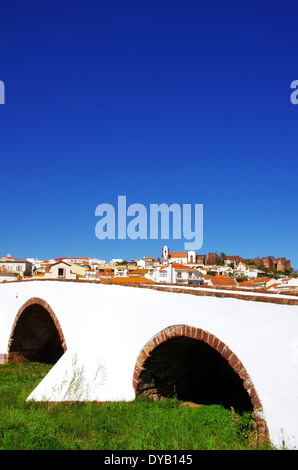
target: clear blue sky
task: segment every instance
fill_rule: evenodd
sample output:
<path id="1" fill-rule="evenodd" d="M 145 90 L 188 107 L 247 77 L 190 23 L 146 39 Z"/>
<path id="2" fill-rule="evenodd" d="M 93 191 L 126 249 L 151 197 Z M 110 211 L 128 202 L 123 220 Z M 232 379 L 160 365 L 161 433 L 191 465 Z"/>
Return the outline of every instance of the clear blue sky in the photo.
<path id="1" fill-rule="evenodd" d="M 11 0 L 1 3 L 0 52 L 0 78 L 5 84 L 5 105 L 0 105 L 1 209 L 0 255 L 10 254 L 18 258 L 37 257 L 45 259 L 64 256 L 92 256 L 103 259 L 160 256 L 162 246 L 166 241 L 172 251 L 184 251 L 184 240 L 98 240 L 95 235 L 95 207 L 102 202 L 116 205 L 118 195 L 126 195 L 128 204 L 138 202 L 148 207 L 152 203 L 204 204 L 204 243 L 199 253 L 220 252 L 246 257 L 283 256 L 292 260 L 292 266 L 298 269 L 298 187 L 297 183 L 298 109 L 290 100 L 292 81 L 298 79 L 298 1 L 152 0 L 148 1 L 116 0 Z"/>

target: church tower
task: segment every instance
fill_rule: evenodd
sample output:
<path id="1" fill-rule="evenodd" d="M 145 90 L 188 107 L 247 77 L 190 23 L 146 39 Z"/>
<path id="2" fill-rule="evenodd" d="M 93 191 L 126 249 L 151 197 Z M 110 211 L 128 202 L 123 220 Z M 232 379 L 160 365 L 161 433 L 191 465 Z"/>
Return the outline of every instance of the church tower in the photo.
<path id="1" fill-rule="evenodd" d="M 169 260 L 169 250 L 167 245 L 164 245 L 163 249 L 162 250 L 162 264 L 167 264 Z"/>

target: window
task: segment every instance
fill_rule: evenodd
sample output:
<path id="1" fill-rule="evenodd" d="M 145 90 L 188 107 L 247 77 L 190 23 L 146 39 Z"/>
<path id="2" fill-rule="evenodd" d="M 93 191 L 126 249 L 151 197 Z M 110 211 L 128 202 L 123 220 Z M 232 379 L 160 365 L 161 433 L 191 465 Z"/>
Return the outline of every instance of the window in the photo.
<path id="1" fill-rule="evenodd" d="M 60 277 L 64 277 L 64 269 L 62 268 L 58 268 L 58 276 Z"/>

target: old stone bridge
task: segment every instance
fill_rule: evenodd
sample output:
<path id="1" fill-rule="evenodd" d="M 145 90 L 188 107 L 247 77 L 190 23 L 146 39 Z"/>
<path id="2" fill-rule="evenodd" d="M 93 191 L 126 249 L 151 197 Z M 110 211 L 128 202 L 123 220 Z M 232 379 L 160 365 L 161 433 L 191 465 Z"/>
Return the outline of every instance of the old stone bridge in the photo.
<path id="1" fill-rule="evenodd" d="M 252 410 L 256 418 L 260 435 L 267 435 L 275 446 L 296 449 L 298 445 L 298 297 L 272 294 L 258 294 L 197 288 L 180 288 L 161 286 L 141 286 L 137 287 L 70 281 L 40 281 L 13 282 L 0 285 L 0 357 L 2 363 L 25 359 L 30 361 L 47 362 L 55 364 L 47 375 L 27 399 L 36 401 L 91 400 L 101 401 L 134 400 L 137 395 L 146 393 L 154 397 L 173 396 L 196 403 L 219 403 L 237 410 Z"/>

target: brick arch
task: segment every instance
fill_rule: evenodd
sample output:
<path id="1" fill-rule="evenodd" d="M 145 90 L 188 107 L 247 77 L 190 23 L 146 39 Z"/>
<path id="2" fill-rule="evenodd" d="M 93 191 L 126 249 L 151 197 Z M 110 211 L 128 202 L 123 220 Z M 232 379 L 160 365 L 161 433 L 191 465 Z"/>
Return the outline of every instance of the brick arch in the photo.
<path id="1" fill-rule="evenodd" d="M 244 389 L 246 390 L 251 402 L 258 429 L 258 433 L 261 439 L 267 439 L 269 435 L 267 425 L 265 420 L 262 406 L 252 381 L 244 366 L 238 357 L 230 350 L 228 346 L 212 334 L 204 330 L 198 328 L 185 325 L 174 325 L 165 329 L 160 332 L 147 343 L 141 351 L 137 359 L 133 376 L 133 387 L 136 393 L 139 384 L 141 372 L 144 368 L 144 364 L 150 354 L 156 347 L 170 339 L 183 336 L 205 342 L 207 344 L 221 355 L 228 363 L 237 375 L 239 376 L 243 383 Z"/>
<path id="2" fill-rule="evenodd" d="M 37 297 L 33 297 L 27 301 L 23 305 L 18 311 L 13 324 L 8 344 L 8 354 L 9 354 L 14 334 L 17 324 L 20 318 L 23 313 L 29 306 L 34 305 L 39 305 L 43 307 L 49 314 L 57 330 L 61 343 L 64 353 L 67 349 L 66 342 L 59 322 L 54 312 L 48 303 L 42 299 Z"/>

